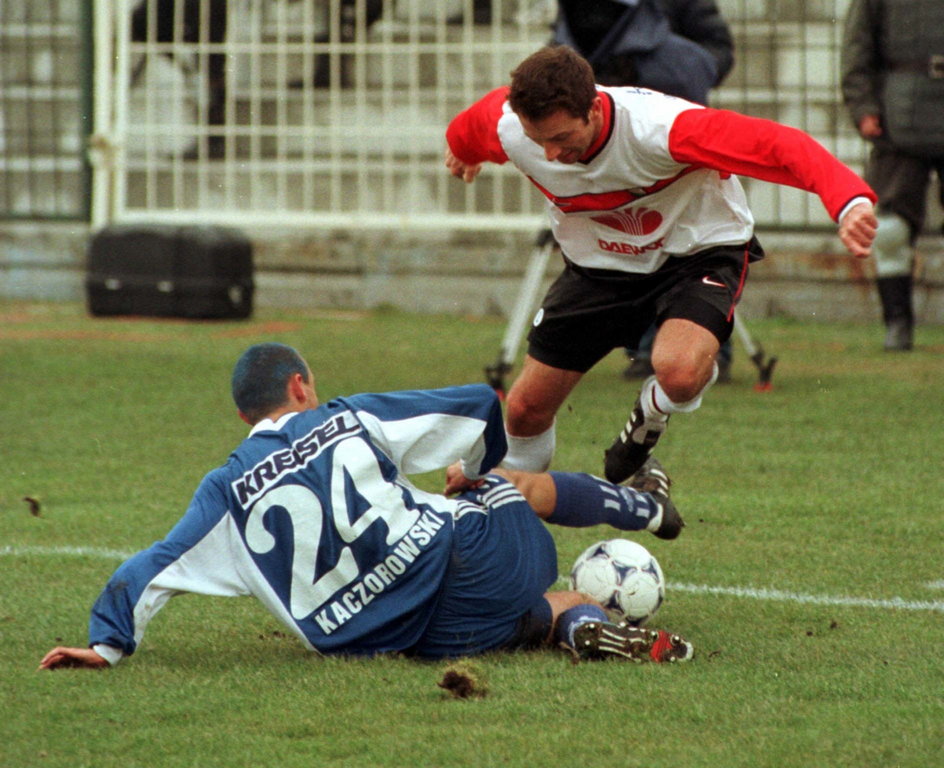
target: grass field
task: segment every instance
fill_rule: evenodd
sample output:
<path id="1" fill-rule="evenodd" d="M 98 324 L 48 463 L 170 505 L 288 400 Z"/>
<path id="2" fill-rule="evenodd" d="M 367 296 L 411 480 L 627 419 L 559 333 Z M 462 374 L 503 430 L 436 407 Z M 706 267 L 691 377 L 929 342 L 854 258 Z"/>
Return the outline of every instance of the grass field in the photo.
<path id="1" fill-rule="evenodd" d="M 505 326 L 499 321 L 394 313 L 258 313 L 250 323 L 198 323 L 88 319 L 80 305 L 0 304 L 0 638 L 0 764 L 6 768 L 217 766 L 586 766 L 699 768 L 940 765 L 944 751 L 944 407 L 944 328 L 919 328 L 913 354 L 883 354 L 878 327 L 752 321 L 751 329 L 780 360 L 771 393 L 753 392 L 754 370 L 739 348 L 731 384 L 714 388 L 698 413 L 676 417 L 658 450 L 689 526 L 678 541 L 639 538 L 659 558 L 668 579 L 668 600 L 653 623 L 679 631 L 695 642 L 699 656 L 689 665 L 573 664 L 559 652 L 482 656 L 471 662 L 489 688 L 482 699 L 452 700 L 437 685 L 447 665 L 394 658 L 367 660 L 323 659 L 306 652 L 252 599 L 178 598 L 158 616 L 135 657 L 110 670 L 37 672 L 38 660 L 53 644 L 85 644 L 88 609 L 121 557 L 160 539 L 179 517 L 202 474 L 223 461 L 245 432 L 228 398 L 228 379 L 235 357 L 250 343 L 274 339 L 298 346 L 315 370 L 322 399 L 358 391 L 437 386 L 482 380 L 482 367 L 494 358 Z M 559 416 L 556 468 L 601 472 L 603 449 L 625 418 L 637 390 L 619 377 L 622 360 L 613 354 L 588 376 Z M 583 548 L 613 530 L 555 528 L 562 574 Z M 418 479 L 428 490 L 441 487 L 439 475 Z M 35 516 L 24 496 L 40 502 Z"/>

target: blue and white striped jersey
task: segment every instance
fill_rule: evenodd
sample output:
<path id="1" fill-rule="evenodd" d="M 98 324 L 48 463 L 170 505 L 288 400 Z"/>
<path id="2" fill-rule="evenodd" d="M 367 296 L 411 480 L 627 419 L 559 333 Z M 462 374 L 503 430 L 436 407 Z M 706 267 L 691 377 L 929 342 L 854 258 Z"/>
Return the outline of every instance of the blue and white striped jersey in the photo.
<path id="1" fill-rule="evenodd" d="M 452 548 L 455 521 L 466 513 L 484 511 L 470 502 L 425 492 L 412 485 L 405 475 L 437 470 L 461 458 L 468 473 L 484 474 L 502 460 L 506 446 L 500 405 L 493 391 L 483 384 L 437 390 L 366 394 L 337 399 L 310 410 L 259 423 L 223 466 L 210 472 L 201 482 L 184 516 L 165 538 L 120 565 L 91 609 L 90 642 L 111 664 L 134 652 L 150 620 L 171 596 L 183 593 L 255 596 L 310 648 L 323 652 L 372 653 L 410 648 L 422 634 L 437 603 Z"/>

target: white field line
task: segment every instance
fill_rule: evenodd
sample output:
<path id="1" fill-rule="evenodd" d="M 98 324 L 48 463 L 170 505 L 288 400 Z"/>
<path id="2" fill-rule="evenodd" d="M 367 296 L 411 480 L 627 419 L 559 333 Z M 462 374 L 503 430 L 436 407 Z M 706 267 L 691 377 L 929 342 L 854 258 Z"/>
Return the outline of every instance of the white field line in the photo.
<path id="1" fill-rule="evenodd" d="M 846 596 L 813 595 L 773 589 L 749 587 L 723 587 L 707 585 L 698 585 L 676 582 L 667 582 L 667 590 L 703 594 L 711 594 L 761 600 L 832 606 L 841 606 L 920 611 L 944 612 L 944 601 L 908 601 L 898 597 L 883 599 Z M 0 556 L 40 555 L 45 556 L 83 556 L 117 560 L 126 560 L 133 552 L 114 549 L 79 546 L 0 546 Z M 939 588 L 943 582 L 930 582 L 925 586 Z M 567 578 L 558 578 L 558 585 L 567 585 Z"/>
<path id="2" fill-rule="evenodd" d="M 847 596 L 814 595 L 764 588 L 742 587 L 723 587 L 667 582 L 666 589 L 670 590 L 704 594 L 716 594 L 762 600 L 833 606 L 844 606 L 886 609 L 890 608 L 914 611 L 927 611 L 944 612 L 944 601 L 908 601 L 898 597 L 884 599 Z"/>
<path id="3" fill-rule="evenodd" d="M 698 585 L 675 582 L 666 582 L 667 593 L 673 591 L 721 595 L 760 600 L 832 606 L 843 606 L 920 611 L 944 612 L 944 601 L 910 601 L 897 597 L 884 599 L 847 596 L 814 595 L 766 588 L 746 587 L 726 587 L 706 585 Z M 558 585 L 567 586 L 569 579 L 562 577 L 558 579 Z"/>
<path id="4" fill-rule="evenodd" d="M 0 546 L 0 556 L 40 555 L 47 556 L 84 556 L 107 559 L 124 560 L 132 556 L 135 552 L 112 549 L 80 546 Z"/>

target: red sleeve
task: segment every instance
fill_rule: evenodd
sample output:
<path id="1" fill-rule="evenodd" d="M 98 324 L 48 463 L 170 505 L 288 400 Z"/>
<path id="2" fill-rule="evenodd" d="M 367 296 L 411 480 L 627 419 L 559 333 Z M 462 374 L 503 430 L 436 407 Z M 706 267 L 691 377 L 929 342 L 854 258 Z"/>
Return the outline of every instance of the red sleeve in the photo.
<path id="1" fill-rule="evenodd" d="M 498 122 L 503 113 L 503 107 L 510 89 L 506 86 L 494 90 L 456 116 L 450 123 L 446 132 L 446 138 L 450 149 L 455 157 L 467 165 L 473 165 L 486 161 L 501 164 L 509 160 L 498 138 L 497 128 Z"/>
<path id="2" fill-rule="evenodd" d="M 836 220 L 847 203 L 857 196 L 863 196 L 875 203 L 878 197 L 863 180 L 805 132 L 768 120 L 745 116 L 731 111 L 707 108 L 687 110 L 677 115 L 669 135 L 669 152 L 676 161 L 799 188 L 817 194 L 832 218 Z"/>

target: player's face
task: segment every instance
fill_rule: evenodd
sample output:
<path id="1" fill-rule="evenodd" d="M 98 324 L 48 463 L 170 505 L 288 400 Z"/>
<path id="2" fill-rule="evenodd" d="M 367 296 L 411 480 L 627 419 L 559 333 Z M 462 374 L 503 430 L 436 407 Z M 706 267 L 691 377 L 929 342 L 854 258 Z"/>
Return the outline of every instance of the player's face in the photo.
<path id="1" fill-rule="evenodd" d="M 565 110 L 559 110 L 544 118 L 536 121 L 531 121 L 519 116 L 525 134 L 533 141 L 543 147 L 546 160 L 569 164 L 576 163 L 584 156 L 598 137 L 602 128 L 602 106 L 599 95 L 594 101 L 586 118 L 573 116 Z"/>

